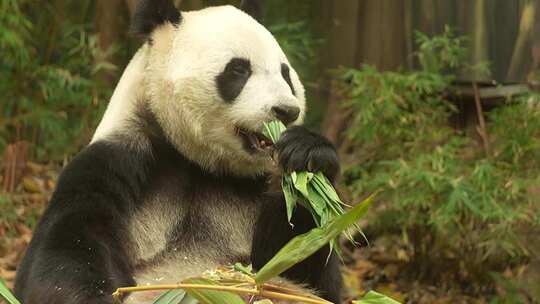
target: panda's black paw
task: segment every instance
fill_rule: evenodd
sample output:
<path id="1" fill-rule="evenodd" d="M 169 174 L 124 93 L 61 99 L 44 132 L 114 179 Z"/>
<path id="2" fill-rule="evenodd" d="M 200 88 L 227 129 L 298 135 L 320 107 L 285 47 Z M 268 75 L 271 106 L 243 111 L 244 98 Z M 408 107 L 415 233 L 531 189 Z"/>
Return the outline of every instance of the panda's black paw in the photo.
<path id="1" fill-rule="evenodd" d="M 300 171 L 321 172 L 333 182 L 339 171 L 339 162 L 337 152 L 334 146 L 328 139 L 303 127 L 296 126 L 290 128 L 284 132 L 281 138 L 275 145 L 278 155 L 279 162 L 282 168 L 285 172 Z"/>

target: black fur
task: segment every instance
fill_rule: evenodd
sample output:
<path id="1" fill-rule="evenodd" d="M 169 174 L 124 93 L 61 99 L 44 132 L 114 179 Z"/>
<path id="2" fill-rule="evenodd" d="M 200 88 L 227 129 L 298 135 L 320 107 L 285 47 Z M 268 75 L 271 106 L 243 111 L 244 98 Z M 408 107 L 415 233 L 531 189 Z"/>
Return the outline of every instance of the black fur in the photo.
<path id="1" fill-rule="evenodd" d="M 281 72 L 282 76 L 287 83 L 291 89 L 292 93 L 296 96 L 296 92 L 291 80 L 290 75 L 290 69 L 288 65 L 284 63 L 282 63 L 281 66 Z"/>
<path id="2" fill-rule="evenodd" d="M 155 28 L 167 22 L 169 22 L 177 26 L 181 23 L 182 18 L 179 10 L 173 4 L 172 0 L 138 0 L 133 18 L 131 31 L 136 34 L 147 37 L 153 32 Z"/>
<path id="3" fill-rule="evenodd" d="M 112 304 L 111 294 L 117 287 L 134 285 L 133 273 L 138 270 L 153 266 L 158 260 L 152 260 L 150 264 L 134 261 L 129 237 L 126 233 L 128 220 L 149 198 L 159 195 L 175 202 L 185 213 L 170 236 L 165 250 L 156 256 L 163 258 L 170 257 L 174 249 L 187 246 L 218 252 L 224 263 L 252 261 L 256 267 L 260 267 L 291 238 L 314 227 L 314 223 L 305 210 L 299 209 L 294 218 L 294 230 L 287 222 L 282 193 L 269 193 L 267 178 L 240 178 L 233 176 L 216 176 L 207 172 L 178 153 L 164 138 L 158 124 L 149 111 L 143 109 L 135 129 L 147 139 L 149 146 L 144 149 L 133 144 L 132 138 L 121 135 L 107 142 L 96 142 L 85 149 L 64 169 L 53 197 L 36 230 L 32 241 L 18 270 L 15 291 L 22 303 L 29 304 L 45 303 L 64 304 Z M 256 224 L 251 257 L 242 256 L 235 252 L 235 243 L 227 233 L 213 226 L 217 223 L 208 220 L 208 215 L 216 204 L 232 210 L 244 210 L 258 205 L 262 212 Z M 337 261 L 333 257 L 325 267 L 328 247 L 285 273 L 285 277 L 318 288 L 328 300 L 339 302 L 340 281 Z M 295 152 L 288 148 L 292 143 L 286 140 L 281 143 L 282 149 L 296 159 Z M 311 140 L 309 144 L 317 144 L 324 141 Z"/>
<path id="4" fill-rule="evenodd" d="M 333 182 L 339 170 L 339 161 L 337 153 L 333 145 L 325 138 L 320 135 L 310 131 L 303 127 L 297 126 L 288 129 L 283 135 L 276 145 L 276 148 L 279 154 L 279 162 L 285 172 L 300 171 L 308 170 L 314 172 L 321 171 Z"/>
<path id="5" fill-rule="evenodd" d="M 218 91 L 223 100 L 227 102 L 231 102 L 235 100 L 242 91 L 247 82 L 252 74 L 251 64 L 249 60 L 242 58 L 232 58 L 228 63 L 224 69 L 216 78 L 216 80 Z"/>
<path id="6" fill-rule="evenodd" d="M 240 7 L 241 9 L 242 10 L 251 16 L 258 21 L 261 22 L 263 21 L 263 1 L 261 0 L 243 0 Z"/>
<path id="7" fill-rule="evenodd" d="M 33 239 L 19 268 L 16 281 L 15 293 L 23 303 L 112 303 L 111 294 L 116 287 L 133 285 L 132 265 L 127 258 L 128 250 L 124 245 L 121 222 L 135 208 L 147 178 L 147 167 L 151 160 L 146 156 L 110 143 L 96 143 L 83 150 L 64 170 L 59 180 L 57 188 L 48 207 L 35 231 Z"/>

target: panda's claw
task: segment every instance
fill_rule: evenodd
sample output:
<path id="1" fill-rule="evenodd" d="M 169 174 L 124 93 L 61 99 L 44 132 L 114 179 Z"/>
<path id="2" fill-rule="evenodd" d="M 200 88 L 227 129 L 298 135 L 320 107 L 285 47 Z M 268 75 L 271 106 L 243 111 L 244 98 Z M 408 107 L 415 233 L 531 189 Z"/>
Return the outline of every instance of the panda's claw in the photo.
<path id="1" fill-rule="evenodd" d="M 279 164 L 285 172 L 299 171 L 322 172 L 329 179 L 333 182 L 339 171 L 339 161 L 336 149 L 326 138 L 303 127 L 296 126 L 291 128 L 284 132 L 280 140 L 276 143 L 275 147 L 278 154 Z"/>

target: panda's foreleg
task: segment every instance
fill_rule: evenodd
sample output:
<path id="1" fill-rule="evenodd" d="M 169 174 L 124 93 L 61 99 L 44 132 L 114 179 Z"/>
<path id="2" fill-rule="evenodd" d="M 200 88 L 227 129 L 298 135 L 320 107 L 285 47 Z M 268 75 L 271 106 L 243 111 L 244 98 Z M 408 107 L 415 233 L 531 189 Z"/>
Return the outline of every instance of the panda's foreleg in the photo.
<path id="1" fill-rule="evenodd" d="M 299 205 L 293 215 L 292 226 L 287 222 L 286 210 L 283 194 L 268 195 L 268 200 L 264 202 L 256 227 L 252 249 L 252 262 L 255 268 L 259 269 L 271 259 L 287 242 L 297 235 L 305 233 L 314 228 L 315 224 L 310 213 Z M 302 127 L 293 127 L 286 131 L 276 146 L 278 152 L 280 165 L 285 172 L 308 170 L 314 172 L 321 171 L 333 182 L 339 170 L 339 163 L 337 153 L 333 145 L 325 138 Z M 325 246 L 309 258 L 290 269 L 282 275 L 298 283 L 304 283 L 320 292 L 321 296 L 335 303 L 340 303 L 340 297 L 342 281 L 339 269 L 339 261 L 334 252 L 329 258 L 330 251 L 329 246 Z"/>
<path id="2" fill-rule="evenodd" d="M 15 292 L 22 302 L 26 304 L 50 303 L 59 304 L 76 304 L 91 303 L 108 304 L 113 303 L 111 293 L 118 287 L 133 285 L 131 264 L 132 258 L 129 252 L 129 240 L 125 236 L 125 223 L 135 200 L 138 196 L 143 168 L 138 154 L 123 150 L 108 143 L 97 143 L 82 151 L 63 171 L 58 182 L 57 188 L 37 228 L 17 273 Z"/>
<path id="3" fill-rule="evenodd" d="M 65 216 L 55 221 L 50 226 L 39 232 L 37 236 L 42 241 L 34 244 L 28 249 L 27 255 L 18 275 L 17 294 L 25 304 L 50 303 L 66 303 L 81 304 L 85 303 L 106 304 L 114 303 L 111 295 L 117 287 L 134 285 L 130 275 L 131 271 L 128 262 L 128 258 L 121 245 L 122 241 L 115 232 L 115 228 L 104 218 L 111 218 L 110 214 L 94 210 L 85 210 L 85 216 L 77 215 Z"/>

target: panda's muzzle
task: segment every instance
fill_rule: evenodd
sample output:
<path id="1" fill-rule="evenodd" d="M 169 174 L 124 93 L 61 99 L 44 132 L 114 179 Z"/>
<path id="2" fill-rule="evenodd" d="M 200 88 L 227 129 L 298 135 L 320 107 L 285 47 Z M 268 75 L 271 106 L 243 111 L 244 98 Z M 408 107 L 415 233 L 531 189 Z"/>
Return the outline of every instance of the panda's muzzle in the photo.
<path id="1" fill-rule="evenodd" d="M 250 131 L 244 128 L 236 127 L 236 134 L 242 139 L 244 147 L 246 150 L 253 153 L 258 152 L 266 152 L 270 150 L 273 146 L 272 141 L 264 135 L 262 133 Z"/>

